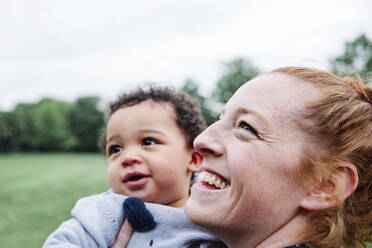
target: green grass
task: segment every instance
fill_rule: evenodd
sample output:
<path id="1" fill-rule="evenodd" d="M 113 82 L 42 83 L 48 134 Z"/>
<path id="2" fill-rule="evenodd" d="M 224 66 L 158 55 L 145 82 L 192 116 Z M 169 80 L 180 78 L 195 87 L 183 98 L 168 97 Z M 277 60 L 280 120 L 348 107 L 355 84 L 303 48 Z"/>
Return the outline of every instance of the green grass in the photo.
<path id="1" fill-rule="evenodd" d="M 24 247 L 41 247 L 48 235 L 52 232 L 65 220 L 70 219 L 70 211 L 78 199 L 82 197 L 107 190 L 106 169 L 106 160 L 104 156 L 99 154 L 24 154 L 8 155 L 0 154 L 0 246 L 9 248 Z"/>
<path id="2" fill-rule="evenodd" d="M 53 232 L 63 221 L 69 219 L 71 209 L 79 198 L 107 190 L 106 169 L 106 160 L 103 155 L 95 154 L 28 154 L 6 155 L 0 154 L 0 246 L 8 248 L 22 248 L 26 247 L 31 248 L 35 247 L 40 248 L 49 234 Z"/>

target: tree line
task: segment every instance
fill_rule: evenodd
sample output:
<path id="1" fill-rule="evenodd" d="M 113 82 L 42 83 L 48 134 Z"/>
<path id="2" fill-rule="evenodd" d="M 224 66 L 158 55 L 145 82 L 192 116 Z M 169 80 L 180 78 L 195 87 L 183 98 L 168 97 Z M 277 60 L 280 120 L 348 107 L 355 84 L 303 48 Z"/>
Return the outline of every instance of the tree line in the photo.
<path id="1" fill-rule="evenodd" d="M 11 112 L 0 112 L 0 152 L 6 152 L 42 151 L 97 151 L 97 141 L 103 128 L 104 120 L 104 114 L 98 107 L 99 97 L 82 97 L 71 103 L 49 98 L 42 99 L 38 103 L 24 104 L 26 103 L 18 104 Z"/>
<path id="2" fill-rule="evenodd" d="M 77 98 L 73 103 L 50 98 L 45 98 L 36 103 L 19 103 L 12 111 L 0 112 L 0 152 L 19 152 L 38 151 L 42 152 L 57 151 L 75 151 L 94 152 L 98 151 L 98 141 L 104 129 L 104 112 L 99 108 L 100 98 L 95 96 Z M 237 58 L 224 64 L 224 70 L 215 87 L 209 96 L 203 96 L 199 91 L 199 84 L 190 78 L 186 80 L 180 89 L 199 101 L 201 106 L 202 114 L 208 125 L 214 122 L 217 118 L 216 106 L 224 104 L 240 86 L 260 73 L 260 69 L 249 60 L 245 58 Z M 358 74 L 364 79 L 371 82 L 372 74 L 372 41 L 364 33 L 352 41 L 346 42 L 343 54 L 329 60 L 332 72 L 342 76 L 354 74 Z"/>

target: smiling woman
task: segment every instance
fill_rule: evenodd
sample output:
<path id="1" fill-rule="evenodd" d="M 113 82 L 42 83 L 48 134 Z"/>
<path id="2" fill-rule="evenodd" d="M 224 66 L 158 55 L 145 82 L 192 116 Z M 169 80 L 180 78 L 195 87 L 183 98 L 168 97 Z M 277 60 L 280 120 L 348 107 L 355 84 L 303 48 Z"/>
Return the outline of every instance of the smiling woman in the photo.
<path id="1" fill-rule="evenodd" d="M 372 156 L 372 89 L 366 87 L 357 79 L 344 79 L 323 71 L 305 68 L 292 67 L 279 69 L 256 78 L 242 86 L 231 98 L 226 105 L 218 121 L 212 125 L 196 138 L 193 147 L 204 155 L 203 171 L 197 183 L 193 185 L 190 198 L 185 205 L 186 216 L 194 223 L 210 231 L 220 238 L 230 247 L 242 247 L 246 248 L 261 247 L 287 247 L 299 244 L 303 247 L 364 247 L 363 242 L 371 242 L 372 206 L 372 174 L 371 170 Z"/>

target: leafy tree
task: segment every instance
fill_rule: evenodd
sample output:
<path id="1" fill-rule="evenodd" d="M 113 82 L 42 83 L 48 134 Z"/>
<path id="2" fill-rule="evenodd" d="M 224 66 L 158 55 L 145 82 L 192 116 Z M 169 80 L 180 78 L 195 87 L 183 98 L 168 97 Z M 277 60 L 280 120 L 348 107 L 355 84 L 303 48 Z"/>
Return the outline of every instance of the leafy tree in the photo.
<path id="1" fill-rule="evenodd" d="M 17 141 L 15 138 L 17 131 L 15 128 L 16 127 L 15 122 L 14 114 L 11 112 L 0 112 L 0 152 L 6 152 L 15 151 L 17 146 Z"/>
<path id="2" fill-rule="evenodd" d="M 36 104 L 21 103 L 16 105 L 15 109 L 12 112 L 14 127 L 13 125 L 14 134 L 13 132 L 14 145 L 12 150 L 19 151 L 29 151 L 37 149 L 38 143 L 38 137 L 36 133 L 34 122 L 33 113 Z"/>
<path id="3" fill-rule="evenodd" d="M 36 140 L 36 148 L 41 151 L 58 151 L 70 149 L 68 145 L 70 137 L 67 120 L 67 113 L 69 109 L 70 105 L 69 103 L 48 98 L 45 98 L 35 105 L 32 114 L 32 118 L 35 131 L 35 136 L 32 138 Z"/>
<path id="4" fill-rule="evenodd" d="M 224 64 L 225 70 L 221 78 L 218 80 L 217 85 L 212 95 L 217 98 L 221 103 L 226 103 L 240 86 L 246 82 L 257 76 L 260 70 L 255 66 L 248 60 L 243 58 L 237 58 Z"/>
<path id="5" fill-rule="evenodd" d="M 214 111 L 209 107 L 210 103 L 211 100 L 208 99 L 203 96 L 199 93 L 199 87 L 197 83 L 196 83 L 191 79 L 187 79 L 181 89 L 181 90 L 189 95 L 193 98 L 199 100 L 200 105 L 201 109 L 201 113 L 207 125 L 211 125 L 213 123 L 217 120 L 217 113 Z"/>
<path id="6" fill-rule="evenodd" d="M 360 75 L 363 79 L 371 81 L 372 77 L 372 41 L 364 34 L 362 34 L 354 40 L 350 42 L 346 42 L 345 49 L 343 54 L 330 60 L 331 68 L 333 72 L 341 76 L 356 74 Z"/>
<path id="7" fill-rule="evenodd" d="M 74 140 L 74 149 L 80 151 L 97 151 L 98 147 L 97 145 L 99 137 L 102 131 L 104 123 L 104 116 L 103 112 L 98 109 L 99 97 L 83 97 L 77 99 L 70 109 L 68 115 L 68 124 L 70 131 L 73 136 Z"/>

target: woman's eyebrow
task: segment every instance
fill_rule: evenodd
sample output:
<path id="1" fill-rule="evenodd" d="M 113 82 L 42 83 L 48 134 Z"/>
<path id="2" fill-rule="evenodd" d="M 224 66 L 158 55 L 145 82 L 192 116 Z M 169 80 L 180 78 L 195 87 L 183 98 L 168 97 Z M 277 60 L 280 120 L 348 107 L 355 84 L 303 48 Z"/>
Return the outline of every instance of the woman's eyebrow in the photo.
<path id="1" fill-rule="evenodd" d="M 263 125 L 264 128 L 269 126 L 269 123 L 263 115 L 258 112 L 253 110 L 246 107 L 241 107 L 237 109 L 236 112 L 237 115 L 245 114 L 249 114 L 253 116 L 259 120 L 261 122 L 260 125 Z"/>
<path id="2" fill-rule="evenodd" d="M 226 111 L 226 104 L 222 109 L 219 115 L 218 116 L 218 120 L 220 120 L 224 115 Z"/>

